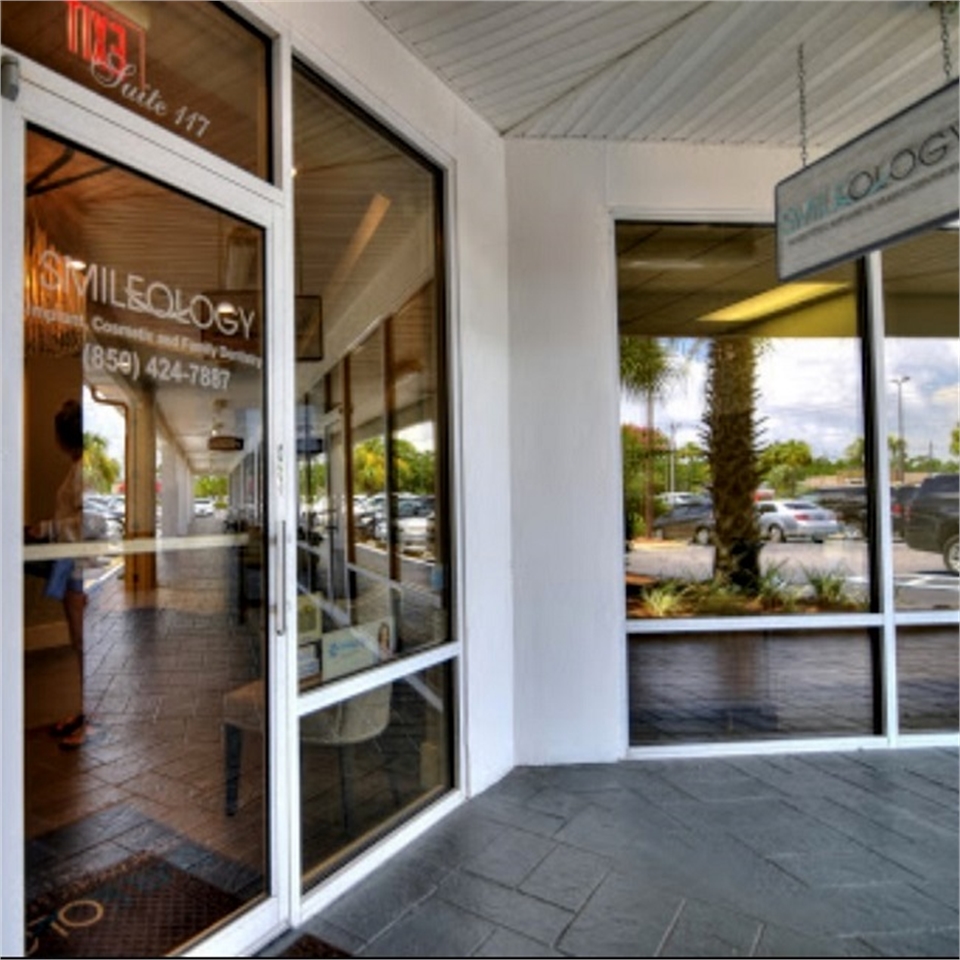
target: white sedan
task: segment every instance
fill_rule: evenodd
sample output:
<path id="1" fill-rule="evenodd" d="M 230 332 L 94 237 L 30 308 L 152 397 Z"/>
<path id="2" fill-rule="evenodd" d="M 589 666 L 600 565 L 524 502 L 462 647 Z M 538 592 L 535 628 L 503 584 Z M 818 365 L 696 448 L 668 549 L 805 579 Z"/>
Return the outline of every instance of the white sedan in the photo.
<path id="1" fill-rule="evenodd" d="M 774 542 L 781 542 L 790 539 L 808 539 L 817 543 L 840 532 L 840 525 L 834 512 L 809 501 L 803 500 L 772 500 L 758 503 L 757 509 L 761 535 Z"/>

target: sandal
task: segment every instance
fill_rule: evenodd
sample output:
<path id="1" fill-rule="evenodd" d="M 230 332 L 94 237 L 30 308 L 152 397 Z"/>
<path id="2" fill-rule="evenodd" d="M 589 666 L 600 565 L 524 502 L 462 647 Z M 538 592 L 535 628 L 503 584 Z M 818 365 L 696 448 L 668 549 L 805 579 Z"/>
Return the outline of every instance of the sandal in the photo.
<path id="1" fill-rule="evenodd" d="M 88 725 L 81 723 L 81 725 L 73 732 L 60 738 L 58 744 L 61 749 L 70 750 L 78 748 L 86 742 Z"/>
<path id="2" fill-rule="evenodd" d="M 50 731 L 53 736 L 58 738 L 68 736 L 73 734 L 85 725 L 85 715 L 81 713 L 78 715 L 61 720 L 53 724 Z"/>

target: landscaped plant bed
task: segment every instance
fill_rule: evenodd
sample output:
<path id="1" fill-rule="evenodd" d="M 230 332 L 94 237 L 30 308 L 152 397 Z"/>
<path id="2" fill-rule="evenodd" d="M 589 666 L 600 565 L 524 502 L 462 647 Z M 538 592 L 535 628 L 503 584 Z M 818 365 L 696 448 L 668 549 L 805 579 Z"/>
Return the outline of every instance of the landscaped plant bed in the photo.
<path id="1" fill-rule="evenodd" d="M 715 616 L 743 616 L 771 614 L 858 611 L 866 608 L 866 598 L 848 588 L 846 575 L 841 572 L 806 570 L 806 584 L 788 583 L 773 570 L 763 575 L 754 590 L 744 590 L 718 580 L 698 581 L 663 579 L 627 586 L 627 616 L 631 619 L 649 619 Z"/>

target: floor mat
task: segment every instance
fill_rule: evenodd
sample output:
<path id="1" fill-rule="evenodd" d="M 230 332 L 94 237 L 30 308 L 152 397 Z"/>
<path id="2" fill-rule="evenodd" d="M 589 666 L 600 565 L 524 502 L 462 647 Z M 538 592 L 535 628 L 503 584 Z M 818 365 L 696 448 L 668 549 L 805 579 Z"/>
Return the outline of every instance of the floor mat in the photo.
<path id="1" fill-rule="evenodd" d="M 106 958 L 163 956 L 240 907 L 243 901 L 236 895 L 225 891 L 153 854 L 141 853 L 107 869 L 87 876 L 32 901 L 27 908 L 28 937 L 27 955 L 38 957 Z"/>
<path id="2" fill-rule="evenodd" d="M 312 935 L 303 935 L 293 942 L 282 952 L 275 956 L 282 958 L 326 958 L 346 958 L 352 955 L 344 952 Z"/>

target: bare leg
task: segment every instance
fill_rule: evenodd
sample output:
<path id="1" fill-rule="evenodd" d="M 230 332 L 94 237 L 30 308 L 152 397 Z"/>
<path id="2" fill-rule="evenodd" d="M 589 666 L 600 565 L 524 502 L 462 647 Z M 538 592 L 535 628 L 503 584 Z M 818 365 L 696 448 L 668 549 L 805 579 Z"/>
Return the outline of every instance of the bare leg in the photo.
<path id="1" fill-rule="evenodd" d="M 70 643 L 78 660 L 80 696 L 80 716 L 84 715 L 85 707 L 84 684 L 85 667 L 84 660 L 84 635 L 83 620 L 87 597 L 82 591 L 68 589 L 64 596 L 63 603 Z M 85 741 L 85 724 L 71 734 L 61 740 L 61 745 L 67 747 L 78 746 Z"/>
<path id="2" fill-rule="evenodd" d="M 83 660 L 84 632 L 83 622 L 84 612 L 87 601 L 86 595 L 82 592 L 69 589 L 65 594 L 63 602 L 70 642 L 78 658 L 80 670 L 81 709 L 83 709 L 84 664 Z"/>

